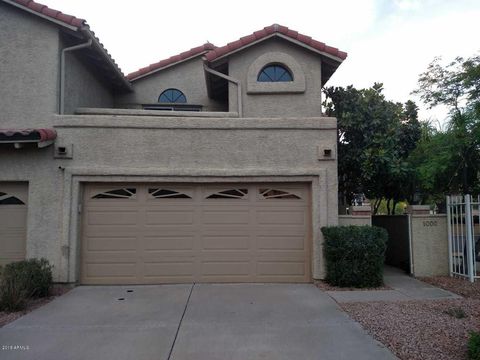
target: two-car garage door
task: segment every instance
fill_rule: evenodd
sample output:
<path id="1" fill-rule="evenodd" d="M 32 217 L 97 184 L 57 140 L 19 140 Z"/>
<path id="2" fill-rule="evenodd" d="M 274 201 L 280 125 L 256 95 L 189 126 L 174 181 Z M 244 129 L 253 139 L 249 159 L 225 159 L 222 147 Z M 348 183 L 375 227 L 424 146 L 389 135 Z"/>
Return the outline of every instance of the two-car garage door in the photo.
<path id="1" fill-rule="evenodd" d="M 83 284 L 134 284 L 202 282 L 310 282 L 310 221 L 309 188 L 307 184 L 211 184 L 207 185 L 141 184 L 90 184 L 85 187 L 82 245 L 81 280 Z"/>

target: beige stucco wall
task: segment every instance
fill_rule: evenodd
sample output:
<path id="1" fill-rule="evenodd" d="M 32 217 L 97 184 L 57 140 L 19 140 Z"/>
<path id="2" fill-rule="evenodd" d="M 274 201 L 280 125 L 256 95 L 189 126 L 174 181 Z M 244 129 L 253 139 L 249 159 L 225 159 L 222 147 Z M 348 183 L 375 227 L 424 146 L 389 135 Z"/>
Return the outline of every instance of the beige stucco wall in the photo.
<path id="1" fill-rule="evenodd" d="M 339 215 L 338 218 L 338 225 L 342 226 L 355 225 L 361 226 L 363 225 L 367 225 L 371 226 L 372 219 L 371 216 L 365 216 L 345 215 Z"/>
<path id="2" fill-rule="evenodd" d="M 61 244 L 62 230 L 60 224 L 63 196 L 63 174 L 58 168 L 58 163 L 53 160 L 53 147 L 39 149 L 34 145 L 26 146 L 21 149 L 14 149 L 12 145 L 0 145 L 0 183 L 5 181 L 18 182 L 28 182 L 27 240 L 26 245 L 26 257 L 47 258 L 54 266 L 55 281 L 62 281 L 62 270 L 59 265 L 61 261 Z"/>
<path id="3" fill-rule="evenodd" d="M 202 105 L 204 111 L 228 111 L 227 107 L 208 98 L 205 75 L 202 57 L 197 57 L 162 70 L 158 72 L 132 82 L 135 93 L 121 95 L 116 98 L 116 107 L 137 108 L 141 108 L 141 104 L 156 104 L 161 93 L 168 88 L 175 88 L 180 90 L 185 94 L 188 104 Z"/>
<path id="4" fill-rule="evenodd" d="M 0 128 L 25 128 L 46 126 L 50 123 L 51 115 L 58 111 L 58 94 L 59 41 L 58 29 L 44 20 L 14 8 L 0 1 L 0 84 Z"/>
<path id="5" fill-rule="evenodd" d="M 319 116 L 321 112 L 321 63 L 320 56 L 304 49 L 299 46 L 280 38 L 273 38 L 231 55 L 229 59 L 229 75 L 241 82 L 242 87 L 243 109 L 245 117 L 282 117 L 286 116 L 293 117 L 304 117 Z M 275 53 L 285 54 L 294 59 L 303 73 L 305 80 L 305 92 L 298 92 L 298 87 L 291 92 L 273 93 L 249 93 L 247 80 L 249 68 L 258 58 L 263 57 L 264 65 L 273 62 L 278 62 L 278 58 Z M 237 90 L 235 85 L 229 83 L 229 103 L 230 109 L 237 109 Z M 274 83 L 284 90 L 285 83 Z M 267 53 L 273 53 L 270 58 L 263 56 Z"/>
<path id="6" fill-rule="evenodd" d="M 308 182 L 312 189 L 312 221 L 313 273 L 315 278 L 323 277 L 320 227 L 337 224 L 337 203 L 336 160 L 318 160 L 318 146 L 335 146 L 336 122 L 333 118 L 284 119 L 190 118 L 80 116 L 54 116 L 52 120 L 58 133 L 57 146 L 64 145 L 73 150 L 73 159 L 54 159 L 54 147 L 39 149 L 27 147 L 15 151 L 12 146 L 2 149 L 2 169 L 0 181 L 29 181 L 29 200 L 27 226 L 27 257 L 45 257 L 54 264 L 54 281 L 76 281 L 79 268 L 78 262 L 80 239 L 78 231 L 81 216 L 78 212 L 83 182 L 245 182 Z"/>
<path id="7" fill-rule="evenodd" d="M 305 73 L 305 92 L 279 95 L 244 95 L 245 118 L 199 118 L 122 115 L 55 115 L 58 111 L 61 42 L 57 25 L 0 3 L 0 56 L 2 60 L 0 79 L 5 86 L 0 87 L 0 128 L 55 127 L 59 135 L 55 145 L 41 149 L 28 145 L 21 149 L 14 149 L 12 145 L 0 145 L 0 181 L 29 182 L 26 257 L 46 257 L 54 266 L 54 280 L 58 282 L 73 282 L 78 279 L 81 214 L 78 212 L 83 184 L 87 182 L 305 182 L 311 185 L 313 278 L 323 278 L 321 226 L 337 225 L 336 119 L 320 117 L 320 62 L 317 56 L 281 41 L 266 42 L 245 52 L 246 59 L 233 57 L 233 70 L 244 82 L 249 63 L 265 51 L 282 51 L 295 58 Z M 155 103 L 163 89 L 173 87 L 182 89 L 190 102 L 203 105 L 205 110 L 227 110 L 208 99 L 202 61 L 198 58 L 134 83 L 136 93 L 117 98 L 114 105 L 127 107 L 131 104 Z M 112 106 L 112 99 L 108 91 L 74 54 L 67 55 L 66 111 L 72 113 L 77 106 Z M 66 146 L 72 159 L 54 157 L 57 146 Z M 332 148 L 334 156 L 330 159 L 319 158 L 319 149 Z"/>
<path id="8" fill-rule="evenodd" d="M 413 263 L 413 272 L 415 276 L 440 276 L 449 274 L 448 243 L 447 220 L 446 215 L 411 215 L 411 236 Z"/>
<path id="9" fill-rule="evenodd" d="M 65 89 L 64 114 L 73 114 L 78 107 L 83 107 L 114 108 L 114 99 L 112 89 L 108 87 L 97 77 L 93 71 L 93 67 L 86 64 L 79 56 L 78 52 L 68 52 L 65 56 Z"/>

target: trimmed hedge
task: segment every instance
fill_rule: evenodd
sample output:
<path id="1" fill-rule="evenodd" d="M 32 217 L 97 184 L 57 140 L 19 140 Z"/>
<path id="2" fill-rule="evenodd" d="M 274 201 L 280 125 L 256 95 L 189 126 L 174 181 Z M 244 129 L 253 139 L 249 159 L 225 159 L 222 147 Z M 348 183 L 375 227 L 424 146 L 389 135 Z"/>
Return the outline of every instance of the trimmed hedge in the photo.
<path id="1" fill-rule="evenodd" d="M 324 244 L 324 255 L 326 262 L 326 276 L 325 280 L 332 285 L 342 287 L 356 287 L 360 288 L 369 287 L 377 287 L 383 285 L 383 266 L 385 258 L 386 245 L 388 237 L 386 230 L 382 228 L 371 226 L 334 226 L 332 227 L 324 227 L 321 229 L 325 239 Z"/>
<path id="2" fill-rule="evenodd" d="M 15 262 L 7 264 L 2 270 L 0 281 L 0 309 L 8 311 L 17 311 L 22 310 L 26 307 L 27 303 L 30 298 L 46 297 L 50 294 L 50 290 L 52 283 L 52 267 L 47 260 L 43 259 L 32 259 Z"/>

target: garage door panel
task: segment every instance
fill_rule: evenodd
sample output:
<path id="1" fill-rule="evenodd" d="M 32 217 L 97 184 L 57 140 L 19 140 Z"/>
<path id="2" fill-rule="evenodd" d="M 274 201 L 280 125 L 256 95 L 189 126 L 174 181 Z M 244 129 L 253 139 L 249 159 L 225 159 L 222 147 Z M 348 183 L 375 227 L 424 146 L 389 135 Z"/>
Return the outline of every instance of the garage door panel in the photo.
<path id="1" fill-rule="evenodd" d="M 251 241 L 250 237 L 240 234 L 235 235 L 231 234 L 227 235 L 203 235 L 201 241 L 203 250 L 248 250 L 250 247 Z"/>
<path id="2" fill-rule="evenodd" d="M 305 276 L 305 262 L 284 262 L 277 261 L 273 262 L 257 262 L 257 274 L 260 276 L 264 275 L 269 276 L 290 276 L 294 275 L 301 276 Z"/>
<path id="3" fill-rule="evenodd" d="M 138 255 L 137 251 L 127 250 L 117 250 L 113 251 L 109 250 L 99 250 L 95 251 L 88 251 L 88 260 L 84 261 L 86 263 L 104 264 L 125 263 L 135 263 Z"/>
<path id="4" fill-rule="evenodd" d="M 189 211 L 159 210 L 146 211 L 145 221 L 145 225 L 189 225 L 193 224 L 194 213 L 193 210 Z"/>
<path id="5" fill-rule="evenodd" d="M 256 212 L 257 223 L 261 225 L 276 225 L 280 226 L 293 225 L 304 225 L 306 221 L 305 216 L 305 210 L 299 209 L 295 211 L 289 210 L 291 211 L 283 210 L 285 211 L 273 210 L 268 211 L 266 210 L 261 210 Z"/>
<path id="6" fill-rule="evenodd" d="M 262 250 L 305 250 L 305 236 L 299 236 L 283 235 L 278 234 L 274 235 L 265 235 L 257 236 L 258 242 L 257 249 Z"/>
<path id="7" fill-rule="evenodd" d="M 93 236 L 87 238 L 87 251 L 100 251 L 111 250 L 109 251 L 117 250 L 121 251 L 128 250 L 136 251 L 138 240 L 137 236 Z"/>
<path id="8" fill-rule="evenodd" d="M 268 199 L 258 189 L 272 185 L 242 184 L 212 185 L 199 184 L 186 186 L 137 184 L 127 186 L 136 189 L 135 199 L 130 202 L 120 199 L 124 205 L 106 207 L 97 199 L 85 198 L 84 243 L 82 247 L 82 283 L 102 284 L 138 283 L 145 284 L 193 282 L 253 282 L 260 281 L 289 282 L 310 282 L 309 239 L 309 219 L 308 190 L 306 185 L 281 186 L 267 194 L 274 196 L 295 194 L 296 198 Z M 161 198 L 161 196 L 184 194 L 190 198 Z M 151 193 L 150 189 L 168 189 Z"/>
<path id="9" fill-rule="evenodd" d="M 248 207 L 244 210 L 231 210 L 231 206 L 222 210 L 221 209 L 215 210 L 205 209 L 202 213 L 202 223 L 208 225 L 224 225 L 241 224 L 248 225 L 250 221 L 250 215 Z"/>
<path id="10" fill-rule="evenodd" d="M 167 234 L 163 235 L 155 235 L 145 236 L 143 241 L 144 249 L 148 251 L 149 250 L 189 250 L 193 249 L 194 238 L 193 234 L 190 236 L 181 235 L 179 236 L 169 235 Z"/>
<path id="11" fill-rule="evenodd" d="M 0 182 L 0 267 L 11 262 L 25 259 L 26 251 L 26 243 L 28 191 L 28 186 L 26 183 Z"/>
<path id="12" fill-rule="evenodd" d="M 154 263 L 161 263 L 168 262 L 172 263 L 177 262 L 194 262 L 196 257 L 196 252 L 192 250 L 187 250 L 165 251 L 151 250 L 142 252 L 138 257 L 139 263 L 145 263 L 143 262 Z"/>
<path id="13" fill-rule="evenodd" d="M 250 273 L 251 265 L 249 261 L 245 261 L 241 262 L 237 261 L 225 261 L 205 261 L 201 263 L 201 276 L 221 276 L 225 277 L 238 276 L 248 276 Z"/>
<path id="14" fill-rule="evenodd" d="M 87 224 L 92 225 L 103 225 L 101 226 L 110 225 L 136 225 L 138 221 L 136 211 L 127 211 L 115 210 L 104 210 L 100 211 L 94 210 L 89 211 L 87 217 Z"/>
<path id="15" fill-rule="evenodd" d="M 106 279 L 111 278 L 123 278 L 135 280 L 136 276 L 136 263 L 132 262 L 128 263 L 120 263 L 85 263 L 85 270 L 86 276 L 93 279 L 98 278 L 102 278 Z"/>
<path id="16" fill-rule="evenodd" d="M 174 262 L 173 261 L 157 262 L 144 262 L 144 273 L 145 277 L 165 278 L 168 277 L 182 277 L 187 276 L 191 278 L 195 272 L 195 265 L 193 261 L 182 261 L 178 260 Z"/>

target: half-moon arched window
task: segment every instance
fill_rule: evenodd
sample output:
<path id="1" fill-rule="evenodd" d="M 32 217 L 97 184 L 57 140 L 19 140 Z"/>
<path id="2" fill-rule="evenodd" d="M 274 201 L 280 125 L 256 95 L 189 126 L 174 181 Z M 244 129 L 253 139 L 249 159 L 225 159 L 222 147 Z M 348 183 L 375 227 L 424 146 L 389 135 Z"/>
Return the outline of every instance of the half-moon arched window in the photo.
<path id="1" fill-rule="evenodd" d="M 285 67 L 281 65 L 277 64 L 271 64 L 262 68 L 262 69 L 258 75 L 257 80 L 259 82 L 289 82 L 293 81 L 293 77 L 290 71 Z"/>
<path id="2" fill-rule="evenodd" d="M 158 102 L 163 103 L 186 103 L 187 101 L 186 96 L 180 90 L 172 88 L 169 88 L 162 92 L 159 97 Z"/>

